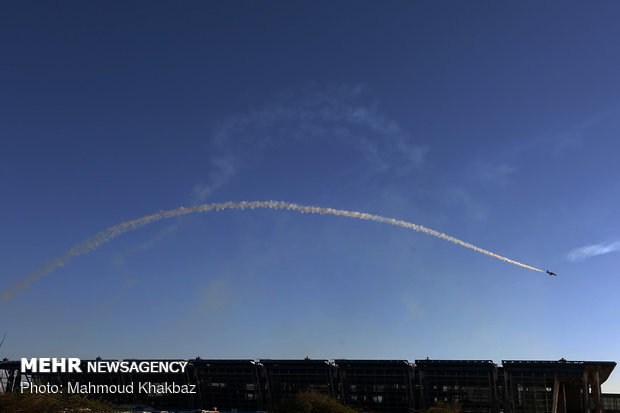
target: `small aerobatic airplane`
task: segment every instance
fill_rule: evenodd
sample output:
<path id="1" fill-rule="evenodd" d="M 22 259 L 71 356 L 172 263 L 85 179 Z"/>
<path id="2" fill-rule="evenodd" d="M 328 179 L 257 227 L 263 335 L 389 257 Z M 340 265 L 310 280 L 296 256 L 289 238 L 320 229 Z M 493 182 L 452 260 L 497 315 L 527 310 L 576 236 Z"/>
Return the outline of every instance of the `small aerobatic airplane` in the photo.
<path id="1" fill-rule="evenodd" d="M 558 275 L 554 273 L 549 271 L 550 270 L 545 271 L 551 276 L 556 276 Z"/>

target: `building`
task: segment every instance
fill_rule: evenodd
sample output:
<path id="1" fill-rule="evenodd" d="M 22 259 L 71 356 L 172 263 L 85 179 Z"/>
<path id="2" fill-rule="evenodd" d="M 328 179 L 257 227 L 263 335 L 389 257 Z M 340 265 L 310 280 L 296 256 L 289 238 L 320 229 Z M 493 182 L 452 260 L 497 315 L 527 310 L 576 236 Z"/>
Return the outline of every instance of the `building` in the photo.
<path id="1" fill-rule="evenodd" d="M 83 373 L 39 373 L 23 374 L 17 361 L 0 361 L 0 389 L 5 392 L 20 391 L 20 382 L 63 385 L 66 389 L 69 383 L 117 384 L 122 385 L 139 382 L 174 383 L 193 386 L 196 392 L 189 394 L 159 394 L 151 392 L 115 393 L 102 396 L 121 403 L 141 403 L 161 408 L 174 409 L 217 408 L 221 411 L 247 412 L 266 411 L 278 403 L 292 397 L 298 392 L 311 390 L 333 397 L 350 406 L 365 411 L 392 413 L 407 413 L 424 410 L 442 403 L 458 403 L 463 413 L 620 413 L 620 394 L 602 394 L 601 387 L 616 366 L 614 361 L 547 361 L 503 360 L 501 367 L 489 360 L 416 360 L 413 364 L 405 360 L 356 360 L 338 359 L 331 362 L 327 360 L 203 360 L 198 358 L 189 361 L 184 373 L 89 373 L 82 369 Z"/>
<path id="2" fill-rule="evenodd" d="M 500 411 L 501 402 L 499 396 L 502 392 L 498 377 L 498 369 L 496 364 L 488 360 L 416 360 L 416 376 L 419 392 L 419 399 L 417 405 L 420 409 L 425 409 L 437 404 L 437 402 L 452 403 L 461 403 L 464 413 L 475 412 L 496 413 Z"/>
<path id="3" fill-rule="evenodd" d="M 338 398 L 344 403 L 348 405 L 361 407 L 373 411 L 409 411 L 415 408 L 414 387 L 412 381 L 414 374 L 413 366 L 407 360 L 353 360 L 339 359 L 334 362 L 338 372 L 337 389 Z"/>

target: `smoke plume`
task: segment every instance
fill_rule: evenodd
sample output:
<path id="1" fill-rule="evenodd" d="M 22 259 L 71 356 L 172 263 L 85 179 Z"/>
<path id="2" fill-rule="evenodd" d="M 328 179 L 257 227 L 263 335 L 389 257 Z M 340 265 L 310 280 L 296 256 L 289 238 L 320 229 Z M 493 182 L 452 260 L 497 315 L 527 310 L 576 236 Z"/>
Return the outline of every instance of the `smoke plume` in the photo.
<path id="1" fill-rule="evenodd" d="M 341 216 L 393 225 L 425 233 L 518 266 L 540 272 L 545 272 L 537 268 L 512 260 L 440 232 L 409 222 L 366 213 L 328 208 L 301 205 L 279 201 L 241 201 L 233 202 L 204 204 L 188 208 L 181 207 L 173 210 L 162 211 L 139 218 L 114 225 L 77 244 L 63 254 L 41 265 L 17 281 L 0 295 L 0 306 L 10 300 L 17 294 L 26 290 L 33 284 L 69 262 L 74 258 L 94 250 L 122 234 L 142 227 L 156 221 L 193 213 L 225 210 L 230 209 L 254 209 L 258 208 L 295 211 L 302 213 Z"/>

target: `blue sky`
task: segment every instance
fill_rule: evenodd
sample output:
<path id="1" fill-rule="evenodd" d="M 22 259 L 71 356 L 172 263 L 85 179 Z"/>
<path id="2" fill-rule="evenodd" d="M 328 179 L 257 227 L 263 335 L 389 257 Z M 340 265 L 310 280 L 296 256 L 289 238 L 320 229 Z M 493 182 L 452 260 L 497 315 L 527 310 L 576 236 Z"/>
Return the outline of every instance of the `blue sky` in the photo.
<path id="1" fill-rule="evenodd" d="M 264 358 L 340 358 L 529 359 L 620 360 L 619 304 L 620 211 L 620 65 L 618 3 L 428 2 L 66 2 L 3 2 L 0 11 L 0 89 L 0 214 L 1 280 L 5 288 L 80 241 L 116 223 L 159 211 L 211 202 L 270 199 L 373 213 L 421 224 L 521 262 L 558 273 L 558 278 L 524 269 L 423 234 L 374 222 L 269 210 L 212 212 L 165 220 L 125 234 L 56 270 L 2 306 L 1 327 L 8 331 L 1 355 L 14 359 L 22 356 Z M 617 371 L 604 386 L 605 391 L 620 392 Z"/>

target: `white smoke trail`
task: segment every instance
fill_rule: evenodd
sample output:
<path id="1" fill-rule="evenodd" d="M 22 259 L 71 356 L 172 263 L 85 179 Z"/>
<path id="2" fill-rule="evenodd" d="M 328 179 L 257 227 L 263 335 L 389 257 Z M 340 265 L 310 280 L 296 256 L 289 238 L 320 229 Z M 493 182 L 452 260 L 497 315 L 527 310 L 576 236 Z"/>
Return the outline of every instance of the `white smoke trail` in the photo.
<path id="1" fill-rule="evenodd" d="M 177 209 L 157 212 L 134 220 L 123 222 L 108 228 L 77 244 L 63 254 L 41 265 L 16 282 L 12 287 L 2 292 L 0 296 L 0 305 L 4 304 L 17 294 L 29 288 L 32 284 L 66 264 L 74 258 L 94 250 L 122 234 L 139 228 L 156 221 L 193 213 L 225 210 L 226 209 L 247 209 L 264 208 L 296 211 L 302 213 L 321 214 L 339 216 L 343 216 L 393 225 L 425 233 L 504 261 L 521 267 L 540 272 L 545 271 L 518 262 L 473 245 L 443 233 L 405 221 L 366 213 L 328 208 L 301 205 L 279 201 L 242 201 L 234 202 L 204 204 L 188 208 L 181 207 Z"/>

